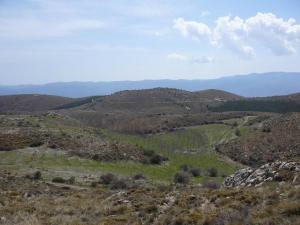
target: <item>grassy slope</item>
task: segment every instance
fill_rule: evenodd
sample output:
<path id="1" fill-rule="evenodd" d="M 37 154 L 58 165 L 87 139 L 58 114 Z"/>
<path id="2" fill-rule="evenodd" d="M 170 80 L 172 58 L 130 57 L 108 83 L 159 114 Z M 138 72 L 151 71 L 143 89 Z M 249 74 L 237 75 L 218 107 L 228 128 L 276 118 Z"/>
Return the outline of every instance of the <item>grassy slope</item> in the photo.
<path id="1" fill-rule="evenodd" d="M 25 171 L 28 169 L 42 169 L 58 171 L 87 173 L 104 172 L 113 172 L 117 174 L 126 175 L 130 176 L 140 172 L 144 173 L 149 180 L 155 183 L 160 182 L 168 182 L 172 181 L 174 175 L 182 164 L 187 164 L 195 167 L 199 167 L 205 169 L 212 167 L 217 168 L 220 172 L 218 178 L 210 178 L 211 180 L 222 181 L 222 175 L 227 175 L 231 173 L 236 169 L 234 166 L 222 161 L 215 155 L 188 155 L 174 154 L 166 164 L 157 166 L 155 165 L 144 164 L 133 162 L 99 162 L 91 160 L 83 159 L 76 157 L 69 157 L 63 154 L 51 153 L 44 154 L 34 158 L 29 152 L 24 152 L 12 151 L 10 152 L 0 152 L 1 157 L 0 160 L 0 166 L 2 169 L 19 170 Z M 199 178 L 195 178 L 193 182 L 200 182 L 209 178 L 205 176 Z"/>
<path id="2" fill-rule="evenodd" d="M 217 168 L 219 172 L 219 177 L 214 180 L 222 180 L 221 177 L 232 173 L 236 169 L 236 165 L 226 162 L 212 150 L 213 146 L 221 141 L 234 137 L 234 129 L 222 124 L 213 124 L 209 125 L 196 126 L 170 133 L 160 134 L 146 137 L 114 133 L 106 131 L 103 131 L 110 139 L 132 144 L 136 144 L 145 148 L 146 149 L 151 149 L 168 157 L 170 161 L 165 165 L 159 166 L 139 165 L 128 163 L 120 163 L 116 166 L 112 164 L 106 166 L 111 166 L 111 171 L 116 171 L 120 169 L 124 172 L 131 174 L 132 171 L 139 171 L 145 173 L 145 175 L 151 178 L 159 180 L 171 180 L 182 164 L 186 164 L 192 167 L 198 167 L 204 170 L 213 167 Z M 249 129 L 242 127 L 242 135 L 247 133 Z M 206 176 L 199 179 L 195 179 L 195 181 L 201 181 L 208 178 Z"/>
<path id="3" fill-rule="evenodd" d="M 2 152 L 0 159 L 0 166 L 3 168 L 12 168 L 25 170 L 25 168 L 49 168 L 55 170 L 77 171 L 85 173 L 94 172 L 104 172 L 108 171 L 124 175 L 133 175 L 140 172 L 144 173 L 152 182 L 167 182 L 172 181 L 174 175 L 178 170 L 182 164 L 186 164 L 192 167 L 198 167 L 204 170 L 213 167 L 217 168 L 219 172 L 219 177 L 215 178 L 209 178 L 206 176 L 199 178 L 195 178 L 194 182 L 200 182 L 207 179 L 222 180 L 222 176 L 230 174 L 236 169 L 236 165 L 225 161 L 219 156 L 212 151 L 213 145 L 225 139 L 234 137 L 234 130 L 229 126 L 221 124 L 211 124 L 209 125 L 196 126 L 170 133 L 161 134 L 145 137 L 114 133 L 104 130 L 96 130 L 100 135 L 104 135 L 109 139 L 127 143 L 140 145 L 146 149 L 151 149 L 168 157 L 169 161 L 162 165 L 150 165 L 133 162 L 100 162 L 73 157 L 69 157 L 63 154 L 45 153 L 39 155 L 32 161 L 32 153 L 24 151 Z M 54 119 L 48 118 L 43 121 L 43 126 L 48 129 L 59 130 L 67 133 L 72 132 L 79 133 L 89 129 L 87 128 L 83 129 L 76 127 L 66 126 L 62 126 L 52 123 Z M 33 123 L 37 121 L 30 117 Z"/>

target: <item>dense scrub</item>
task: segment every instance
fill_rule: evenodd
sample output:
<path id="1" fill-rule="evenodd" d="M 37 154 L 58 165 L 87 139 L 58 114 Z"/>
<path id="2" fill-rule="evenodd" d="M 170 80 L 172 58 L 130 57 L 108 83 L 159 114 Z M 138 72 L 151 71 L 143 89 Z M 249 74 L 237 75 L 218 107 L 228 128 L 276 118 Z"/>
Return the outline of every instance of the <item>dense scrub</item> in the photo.
<path id="1" fill-rule="evenodd" d="M 289 112 L 300 112 L 300 104 L 296 102 L 291 101 L 277 100 L 245 99 L 243 100 L 229 101 L 215 107 L 211 107 L 210 110 L 216 112 L 237 111 L 249 111 L 268 112 L 284 113 Z"/>

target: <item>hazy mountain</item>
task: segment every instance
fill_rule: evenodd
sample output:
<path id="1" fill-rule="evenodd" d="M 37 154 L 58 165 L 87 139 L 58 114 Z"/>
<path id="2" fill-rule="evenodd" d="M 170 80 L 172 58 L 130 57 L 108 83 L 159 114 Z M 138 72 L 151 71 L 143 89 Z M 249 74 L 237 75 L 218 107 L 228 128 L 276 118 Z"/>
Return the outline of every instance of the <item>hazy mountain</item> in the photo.
<path id="1" fill-rule="evenodd" d="M 218 89 L 234 93 L 238 95 L 249 97 L 262 96 L 284 95 L 299 92 L 300 92 L 300 72 L 273 72 L 269 73 L 239 75 L 207 80 L 154 80 L 132 81 L 95 82 L 67 82 L 51 83 L 43 85 L 29 85 L 7 86 L 0 86 L 0 95 L 25 94 L 35 93 L 39 94 L 56 95 L 70 97 L 79 97 L 110 94 L 122 90 L 145 89 L 159 87 L 163 87 L 183 89 L 189 91 L 196 91 L 208 89 Z"/>

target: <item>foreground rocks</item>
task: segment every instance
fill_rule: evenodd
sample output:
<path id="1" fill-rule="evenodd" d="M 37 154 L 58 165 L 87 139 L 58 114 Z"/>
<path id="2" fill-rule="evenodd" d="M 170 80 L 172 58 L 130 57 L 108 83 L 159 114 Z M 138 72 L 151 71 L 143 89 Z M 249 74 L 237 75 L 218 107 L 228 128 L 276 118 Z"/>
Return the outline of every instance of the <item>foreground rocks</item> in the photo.
<path id="1" fill-rule="evenodd" d="M 275 161 L 275 162 L 262 165 L 262 166 L 257 169 L 247 168 L 242 169 L 238 171 L 234 174 L 230 176 L 225 178 L 224 183 L 224 187 L 238 187 L 261 186 L 263 183 L 273 181 L 289 181 L 295 184 L 300 184 L 300 164 L 296 162 Z"/>

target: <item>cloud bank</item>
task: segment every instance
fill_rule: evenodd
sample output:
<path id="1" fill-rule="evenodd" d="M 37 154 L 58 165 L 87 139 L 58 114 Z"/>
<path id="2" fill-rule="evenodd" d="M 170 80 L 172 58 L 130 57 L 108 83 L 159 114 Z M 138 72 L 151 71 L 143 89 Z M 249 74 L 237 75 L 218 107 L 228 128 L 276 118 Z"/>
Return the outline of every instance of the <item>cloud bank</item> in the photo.
<path id="1" fill-rule="evenodd" d="M 231 16 L 219 17 L 216 21 L 214 27 L 209 27 L 207 24 L 195 21 L 187 21 L 181 17 L 174 20 L 173 28 L 177 30 L 185 37 L 190 37 L 197 40 L 208 40 L 211 45 L 217 47 L 224 47 L 241 56 L 246 57 L 253 57 L 256 51 L 255 50 L 257 46 L 262 46 L 266 48 L 276 55 L 288 55 L 297 53 L 296 47 L 300 40 L 300 24 L 296 23 L 295 19 L 291 18 L 287 20 L 278 17 L 271 13 L 257 13 L 257 14 L 244 20 L 239 17 L 232 18 Z"/>

